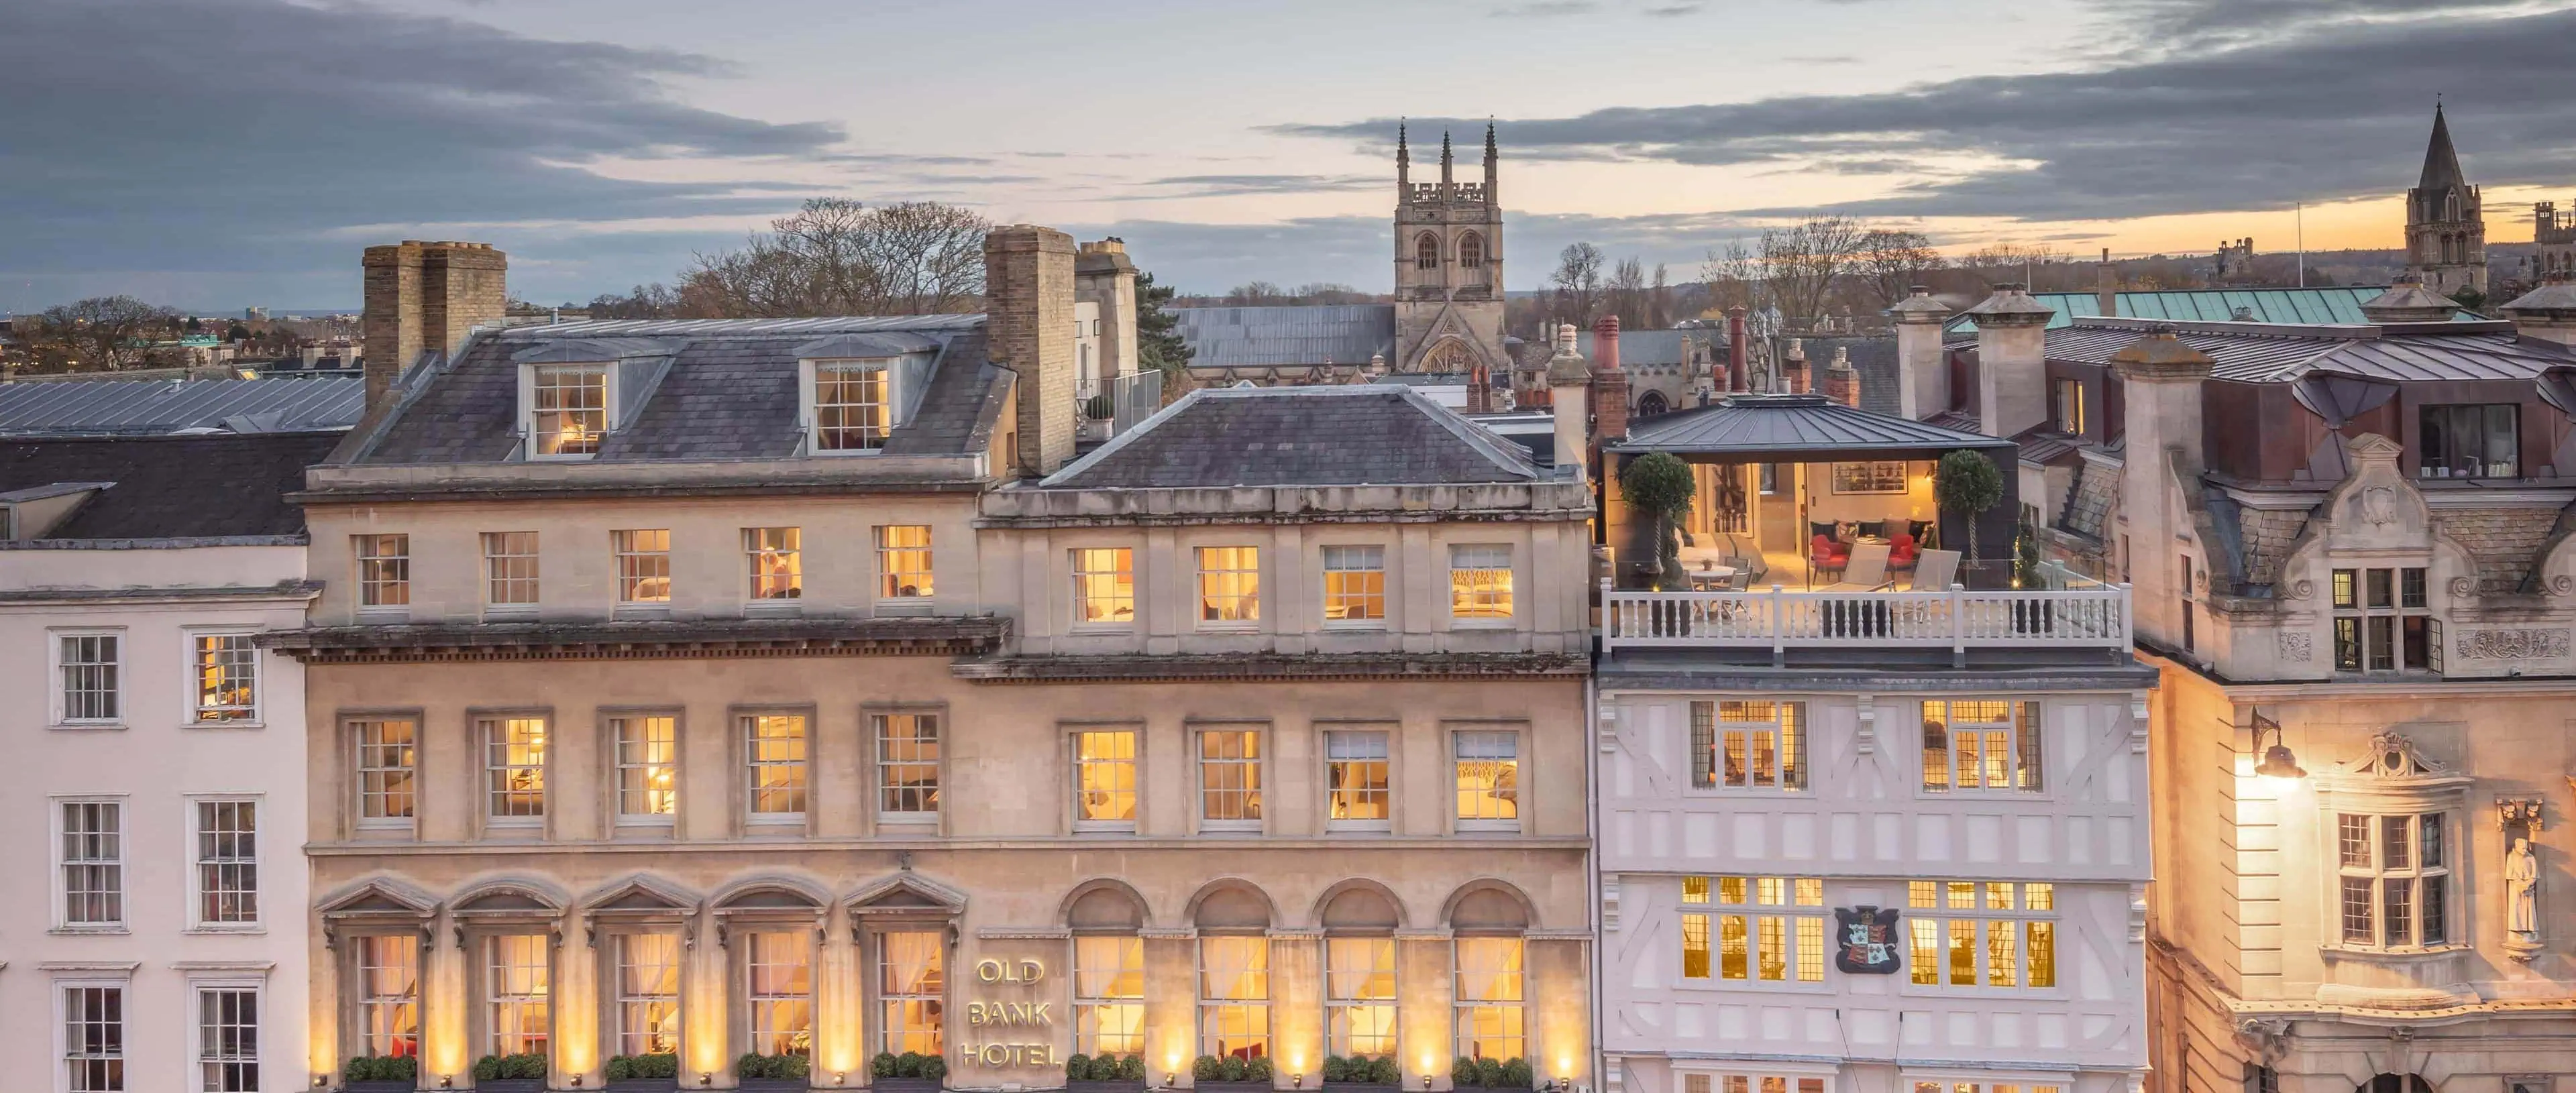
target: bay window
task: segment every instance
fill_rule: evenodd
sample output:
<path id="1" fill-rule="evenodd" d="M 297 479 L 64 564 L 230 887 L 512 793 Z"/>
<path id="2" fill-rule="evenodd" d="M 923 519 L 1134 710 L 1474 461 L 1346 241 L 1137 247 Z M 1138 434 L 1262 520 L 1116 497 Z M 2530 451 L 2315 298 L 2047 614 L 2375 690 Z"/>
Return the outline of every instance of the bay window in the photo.
<path id="1" fill-rule="evenodd" d="M 1914 985 L 2016 989 L 2049 989 L 2057 986 L 2056 917 L 2053 883 L 1919 879 L 1908 883 L 1910 980 Z"/>

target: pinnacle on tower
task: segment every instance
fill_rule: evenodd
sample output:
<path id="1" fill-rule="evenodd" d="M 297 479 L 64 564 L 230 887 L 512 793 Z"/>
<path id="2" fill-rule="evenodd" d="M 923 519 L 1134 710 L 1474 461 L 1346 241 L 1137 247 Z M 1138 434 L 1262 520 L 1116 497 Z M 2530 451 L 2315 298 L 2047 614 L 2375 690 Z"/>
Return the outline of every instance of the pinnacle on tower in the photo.
<path id="1" fill-rule="evenodd" d="M 1399 197 L 1406 197 L 1409 193 L 1409 151 L 1407 143 L 1405 121 L 1400 118 L 1398 148 L 1396 154 L 1396 162 L 1398 173 Z"/>
<path id="2" fill-rule="evenodd" d="M 1450 136 L 1444 129 L 1441 156 L 1441 177 L 1440 181 L 1444 191 L 1452 184 L 1452 167 L 1453 159 Z"/>
<path id="3" fill-rule="evenodd" d="M 1489 116 L 1483 156 L 1484 184 L 1484 199 L 1489 206 L 1498 203 L 1498 155 L 1494 123 Z"/>

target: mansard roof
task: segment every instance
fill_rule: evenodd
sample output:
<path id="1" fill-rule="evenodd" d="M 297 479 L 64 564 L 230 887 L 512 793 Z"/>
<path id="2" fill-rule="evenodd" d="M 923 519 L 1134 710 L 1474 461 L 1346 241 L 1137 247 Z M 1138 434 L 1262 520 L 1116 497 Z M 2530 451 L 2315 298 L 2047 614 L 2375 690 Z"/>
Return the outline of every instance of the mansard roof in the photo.
<path id="1" fill-rule="evenodd" d="M 1451 485 L 1532 482 L 1553 476 L 1533 463 L 1525 449 L 1404 385 L 1365 384 L 1325 387 L 1235 387 L 1198 390 L 1040 483 L 1044 489 L 1135 489 L 1268 486 Z"/>
<path id="2" fill-rule="evenodd" d="M 2179 340 L 2213 358 L 2212 379 L 2249 383 L 2287 383 L 2319 370 L 2396 382 L 2455 380 L 2532 380 L 2548 367 L 2576 363 L 2576 350 L 2517 336 L 2511 323 L 2488 321 L 2376 325 L 2300 325 L 2244 323 L 2174 323 Z M 2051 360 L 2104 364 L 2155 324 L 2127 319 L 2086 319 L 2071 327 L 2045 333 L 2046 356 Z"/>
<path id="3" fill-rule="evenodd" d="M 1176 332 L 1192 350 L 1190 365 L 1201 367 L 1268 366 L 1331 364 L 1362 365 L 1375 356 L 1394 357 L 1396 350 L 1396 318 L 1393 304 L 1176 308 L 1167 312 L 1176 319 Z"/>

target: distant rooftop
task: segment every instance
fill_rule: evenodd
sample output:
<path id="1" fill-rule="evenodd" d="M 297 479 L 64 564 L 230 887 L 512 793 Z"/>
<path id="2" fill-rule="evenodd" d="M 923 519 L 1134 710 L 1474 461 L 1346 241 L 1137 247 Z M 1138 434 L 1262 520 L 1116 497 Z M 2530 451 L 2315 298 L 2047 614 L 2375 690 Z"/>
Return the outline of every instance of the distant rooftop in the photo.
<path id="1" fill-rule="evenodd" d="M 2126 291 L 2115 293 L 2116 316 L 2154 320 L 2213 322 L 2234 321 L 2239 309 L 2249 309 L 2253 322 L 2295 324 L 2366 324 L 2359 306 L 2386 291 L 2388 285 L 2305 288 L 2249 288 L 2186 290 Z M 2031 297 L 2055 311 L 2046 328 L 2053 331 L 2071 326 L 2076 318 L 2101 316 L 2096 292 L 2032 292 Z M 1974 326 L 1964 314 L 1951 319 L 1944 329 L 1950 335 L 1974 334 Z M 2480 317 L 2463 312 L 2457 321 L 2475 321 Z"/>
<path id="2" fill-rule="evenodd" d="M 1395 353 L 1395 310 L 1393 304 L 1355 304 L 1349 305 L 1177 308 L 1167 312 L 1177 319 L 1176 331 L 1193 350 L 1190 365 L 1200 367 L 1250 367 L 1321 364 L 1365 364 L 1380 354 L 1392 359 Z"/>
<path id="3" fill-rule="evenodd" d="M 80 485 L 99 487 L 63 523 L 43 533 L 48 540 L 268 537 L 301 535 L 305 528 L 302 508 L 285 500 L 288 493 L 303 486 L 305 468 L 322 460 L 343 437 L 338 431 L 231 435 L 0 440 L 0 495 L 66 492 L 53 487 Z"/>
<path id="4" fill-rule="evenodd" d="M 2398 382 L 2453 380 L 2532 380 L 2549 367 L 2576 364 L 2576 350 L 2518 337 L 2511 323 L 2492 321 L 2458 322 L 2446 323 L 2326 326 L 2266 325 L 2243 323 L 2175 323 L 2178 340 L 2208 355 L 2214 363 L 2212 378 L 2247 383 L 2285 383 L 2313 372 L 2324 371 Z M 2143 337 L 2150 324 L 2137 321 L 2088 319 L 2082 323 L 2046 332 L 2045 353 L 2048 359 L 2105 364 L 2113 354 Z"/>
<path id="5" fill-rule="evenodd" d="M 1705 406 L 1632 421 L 1628 438 L 1606 449 L 1618 453 L 1667 452 L 1676 454 L 1737 455 L 1749 460 L 1764 455 L 1798 456 L 1808 460 L 1930 458 L 1957 449 L 2012 448 L 2013 441 L 1842 405 L 1819 394 L 1738 394 Z"/>
<path id="6" fill-rule="evenodd" d="M 1532 482 L 1553 477 L 1551 470 L 1537 466 L 1524 448 L 1408 387 L 1388 383 L 1313 387 L 1239 387 L 1199 389 L 1040 483 L 1042 488 L 1185 488 L 1251 486 L 1432 485 Z"/>
<path id="7" fill-rule="evenodd" d="M 363 381 L 357 378 L 316 376 L 183 381 L 73 380 L 0 384 L 0 436 L 150 436 L 194 430 L 248 433 L 348 429 L 363 411 Z"/>

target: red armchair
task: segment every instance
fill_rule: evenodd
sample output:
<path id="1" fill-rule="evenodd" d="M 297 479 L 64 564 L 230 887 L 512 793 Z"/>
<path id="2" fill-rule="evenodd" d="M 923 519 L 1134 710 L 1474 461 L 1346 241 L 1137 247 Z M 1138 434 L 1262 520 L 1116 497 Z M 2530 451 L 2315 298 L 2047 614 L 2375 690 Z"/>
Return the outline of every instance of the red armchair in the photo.
<path id="1" fill-rule="evenodd" d="M 1849 547 L 1823 534 L 1815 534 L 1811 541 L 1811 564 L 1817 569 L 1823 571 L 1840 571 L 1847 567 L 1849 556 Z"/>
<path id="2" fill-rule="evenodd" d="M 1895 569 L 1909 568 L 1915 563 L 1919 552 L 1918 544 L 1910 533 L 1900 532 L 1892 537 L 1889 564 L 1890 568 Z"/>

